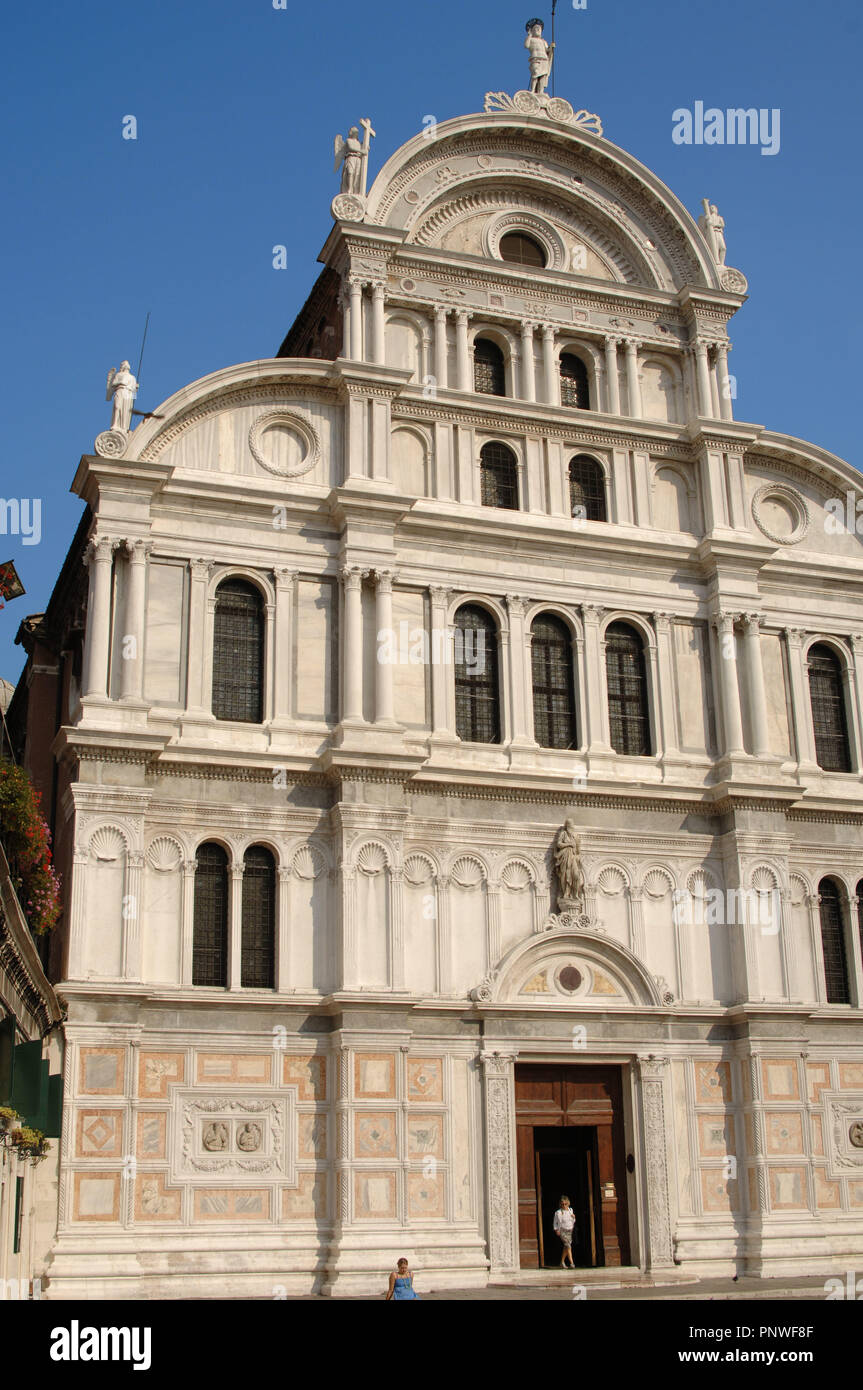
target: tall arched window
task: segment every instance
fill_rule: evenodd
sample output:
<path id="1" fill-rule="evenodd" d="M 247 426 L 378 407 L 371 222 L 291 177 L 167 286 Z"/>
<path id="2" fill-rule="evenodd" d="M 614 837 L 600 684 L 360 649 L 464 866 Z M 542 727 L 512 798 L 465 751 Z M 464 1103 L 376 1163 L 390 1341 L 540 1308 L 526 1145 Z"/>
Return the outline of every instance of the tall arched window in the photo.
<path id="1" fill-rule="evenodd" d="M 457 611 L 454 624 L 455 662 L 456 733 L 466 742 L 500 743 L 501 729 L 498 671 L 498 646 L 495 620 L 485 609 L 475 605 L 465 605 Z"/>
<path id="2" fill-rule="evenodd" d="M 606 522 L 607 518 L 605 479 L 602 468 L 596 460 L 586 455 L 579 455 L 572 458 L 569 464 L 570 510 L 572 516 L 586 520 Z"/>
<path id="3" fill-rule="evenodd" d="M 506 396 L 505 360 L 503 352 L 499 346 L 490 339 L 476 338 L 474 345 L 474 390 L 479 393 Z"/>
<path id="4" fill-rule="evenodd" d="M 507 446 L 498 442 L 489 442 L 482 447 L 480 454 L 481 488 L 481 500 L 483 505 L 507 509 L 519 509 L 518 482 L 518 467 L 515 455 Z"/>
<path id="5" fill-rule="evenodd" d="M 861 879 L 856 886 L 855 895 L 857 899 L 857 920 L 860 943 L 861 955 L 863 955 L 863 879 Z"/>
<path id="6" fill-rule="evenodd" d="M 826 878 L 819 883 L 820 918 L 826 992 L 826 998 L 828 1003 L 850 1003 L 850 985 L 840 889 L 834 880 Z"/>
<path id="7" fill-rule="evenodd" d="M 228 929 L 228 860 L 224 849 L 216 843 L 205 843 L 197 849 L 194 882 L 192 984 L 226 987 L 227 983 Z"/>
<path id="8" fill-rule="evenodd" d="M 217 719 L 255 723 L 260 723 L 263 716 L 264 655 L 264 622 L 262 598 L 258 589 L 249 582 L 238 579 L 227 579 L 217 589 L 214 621 L 212 710 Z"/>
<path id="9" fill-rule="evenodd" d="M 809 649 L 808 660 L 810 696 L 817 762 L 825 770 L 847 772 L 851 770 L 851 764 L 841 664 L 838 657 L 830 647 L 824 644 L 817 644 Z"/>
<path id="10" fill-rule="evenodd" d="M 275 864 L 271 852 L 263 846 L 252 846 L 245 852 L 242 892 L 241 985 L 245 987 L 275 988 L 276 886 Z"/>
<path id="11" fill-rule="evenodd" d="M 605 633 L 606 663 L 610 732 L 611 743 L 616 752 L 631 755 L 650 755 L 652 751 L 643 642 L 638 632 L 627 623 L 617 622 L 609 625 Z"/>
<path id="12" fill-rule="evenodd" d="M 531 651 L 533 702 L 535 738 L 541 746 L 558 749 L 570 749 L 577 746 L 572 651 L 572 644 L 569 629 L 562 619 L 551 614 L 541 614 L 533 622 L 531 628 Z"/>
<path id="13" fill-rule="evenodd" d="M 590 396 L 588 372 L 585 363 L 573 353 L 562 353 L 560 357 L 560 388 L 562 405 L 586 410 L 590 408 Z"/>

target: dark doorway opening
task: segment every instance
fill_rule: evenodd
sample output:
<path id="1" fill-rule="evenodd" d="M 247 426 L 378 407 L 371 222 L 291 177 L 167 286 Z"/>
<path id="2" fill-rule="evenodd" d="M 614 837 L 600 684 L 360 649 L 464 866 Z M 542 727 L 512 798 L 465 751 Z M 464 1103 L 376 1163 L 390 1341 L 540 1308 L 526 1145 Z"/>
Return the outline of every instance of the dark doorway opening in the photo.
<path id="1" fill-rule="evenodd" d="M 596 1126 L 586 1125 L 572 1128 L 534 1127 L 537 1202 L 541 1266 L 550 1267 L 560 1265 L 563 1247 L 552 1223 L 562 1195 L 567 1195 L 576 1217 L 576 1226 L 573 1236 L 572 1254 L 575 1267 L 590 1268 L 605 1265 L 602 1240 L 597 1133 Z"/>

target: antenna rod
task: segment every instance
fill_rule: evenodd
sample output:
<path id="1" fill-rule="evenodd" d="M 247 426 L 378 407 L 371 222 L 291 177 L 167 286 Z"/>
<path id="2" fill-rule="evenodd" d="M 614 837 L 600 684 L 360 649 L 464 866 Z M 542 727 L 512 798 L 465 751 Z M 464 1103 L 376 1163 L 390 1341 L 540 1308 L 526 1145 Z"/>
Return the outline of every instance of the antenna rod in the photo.
<path id="1" fill-rule="evenodd" d="M 554 57 L 555 49 L 555 13 L 557 0 L 552 0 L 552 19 L 551 32 L 552 50 L 550 70 L 551 72 L 551 92 L 553 97 L 555 93 Z"/>
<path id="2" fill-rule="evenodd" d="M 140 385 L 141 366 L 143 357 L 151 311 L 147 311 L 144 331 L 136 376 L 136 379 Z"/>

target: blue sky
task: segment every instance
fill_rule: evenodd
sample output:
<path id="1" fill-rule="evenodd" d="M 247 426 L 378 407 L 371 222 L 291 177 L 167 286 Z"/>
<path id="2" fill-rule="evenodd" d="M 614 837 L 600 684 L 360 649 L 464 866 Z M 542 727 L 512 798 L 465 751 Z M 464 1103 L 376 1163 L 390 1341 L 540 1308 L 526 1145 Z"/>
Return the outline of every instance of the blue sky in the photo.
<path id="1" fill-rule="evenodd" d="M 7 9 L 2 114 L 5 153 L 4 283 L 2 497 L 40 497 L 43 535 L 37 546 L 0 534 L 0 561 L 13 557 L 29 593 L 0 612 L 0 675 L 16 680 L 24 658 L 12 642 L 21 618 L 44 607 L 82 508 L 68 490 L 79 458 L 110 419 L 103 392 L 107 369 L 125 356 L 137 363 L 145 314 L 152 312 L 137 407 L 151 410 L 175 389 L 223 365 L 273 355 L 320 269 L 315 260 L 330 228 L 333 136 L 367 114 L 376 128 L 371 173 L 431 115 L 440 120 L 482 108 L 484 91 L 525 87 L 524 21 L 536 12 L 550 20 L 550 3 L 395 4 L 388 0 L 275 9 L 271 0 L 146 0 L 108 7 L 45 2 Z M 727 0 L 719 6 L 672 0 L 588 0 L 584 10 L 558 0 L 556 92 L 602 116 L 606 136 L 651 167 L 694 213 L 708 195 L 727 219 L 728 261 L 748 275 L 751 297 L 732 325 L 737 417 L 813 440 L 861 466 L 852 402 L 859 397 L 861 180 L 861 16 L 858 0 L 815 6 L 799 0 Z M 673 110 L 704 105 L 781 109 L 781 148 L 774 157 L 747 146 L 678 146 L 671 139 Z M 275 244 L 288 246 L 289 269 L 273 270 Z M 137 118 L 138 139 L 122 139 L 123 117 Z"/>

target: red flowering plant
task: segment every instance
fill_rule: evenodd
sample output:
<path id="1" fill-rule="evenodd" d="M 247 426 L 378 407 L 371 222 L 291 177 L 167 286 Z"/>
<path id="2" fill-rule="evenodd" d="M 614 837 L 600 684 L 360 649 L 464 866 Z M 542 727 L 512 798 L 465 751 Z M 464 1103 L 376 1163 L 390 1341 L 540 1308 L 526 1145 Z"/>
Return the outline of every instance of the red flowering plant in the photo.
<path id="1" fill-rule="evenodd" d="M 61 912 L 60 883 L 53 865 L 50 844 L 50 834 L 39 807 L 39 797 L 25 772 L 6 760 L 0 760 L 0 837 L 9 862 L 12 879 L 22 910 L 34 934 L 41 934 L 54 928 Z"/>

